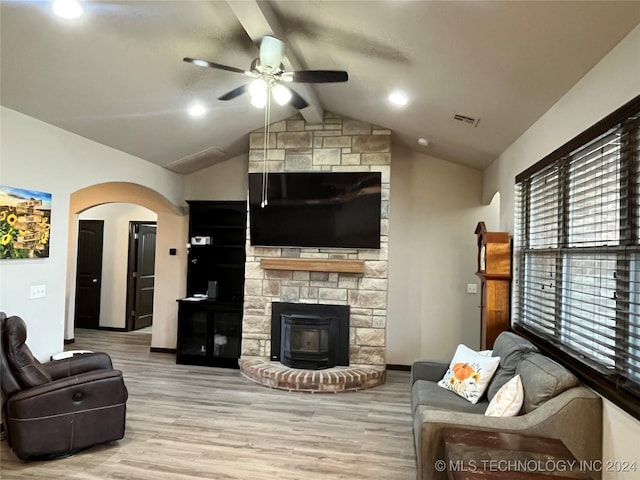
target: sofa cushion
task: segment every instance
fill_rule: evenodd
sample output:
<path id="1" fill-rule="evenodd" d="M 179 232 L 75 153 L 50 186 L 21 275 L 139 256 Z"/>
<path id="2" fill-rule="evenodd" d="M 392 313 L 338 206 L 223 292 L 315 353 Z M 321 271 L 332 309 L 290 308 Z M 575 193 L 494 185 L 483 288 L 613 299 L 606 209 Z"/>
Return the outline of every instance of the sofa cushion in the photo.
<path id="1" fill-rule="evenodd" d="M 480 401 L 474 404 L 459 396 L 453 392 L 439 387 L 436 382 L 422 380 L 418 380 L 413 384 L 411 393 L 412 413 L 413 415 L 417 409 L 418 405 L 423 405 L 439 409 L 463 412 L 484 414 L 488 405 L 488 401 Z"/>
<path id="2" fill-rule="evenodd" d="M 565 368 L 542 354 L 536 353 L 529 353 L 524 356 L 517 366 L 516 371 L 520 376 L 522 381 L 524 393 L 524 400 L 522 409 L 522 413 L 529 413 L 550 399 L 570 388 L 578 385 L 578 379 L 570 372 Z"/>
<path id="3" fill-rule="evenodd" d="M 532 343 L 520 336 L 514 333 L 504 331 L 495 339 L 492 356 L 500 357 L 500 363 L 487 389 L 487 399 L 491 401 L 501 387 L 515 375 L 516 368 L 525 353 L 538 351 Z"/>

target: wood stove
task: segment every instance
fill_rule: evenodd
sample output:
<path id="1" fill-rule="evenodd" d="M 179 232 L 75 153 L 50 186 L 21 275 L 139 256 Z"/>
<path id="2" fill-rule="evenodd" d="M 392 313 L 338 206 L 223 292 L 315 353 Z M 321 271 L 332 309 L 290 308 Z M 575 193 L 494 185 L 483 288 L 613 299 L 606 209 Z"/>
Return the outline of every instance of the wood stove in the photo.
<path id="1" fill-rule="evenodd" d="M 349 306 L 333 305 L 302 304 L 279 302 L 273 302 L 272 310 L 271 360 L 278 360 L 285 365 L 294 368 L 313 370 L 349 365 Z"/>

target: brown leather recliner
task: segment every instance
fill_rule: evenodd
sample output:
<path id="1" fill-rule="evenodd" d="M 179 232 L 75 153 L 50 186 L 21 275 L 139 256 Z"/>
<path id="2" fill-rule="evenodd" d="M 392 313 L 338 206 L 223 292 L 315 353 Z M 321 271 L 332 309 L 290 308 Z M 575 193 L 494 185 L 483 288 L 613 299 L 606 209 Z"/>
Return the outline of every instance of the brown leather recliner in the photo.
<path id="1" fill-rule="evenodd" d="M 6 317 L 5 313 L 0 313 L 1 327 L 0 356 L 3 422 L 10 447 L 19 458 L 53 458 L 71 453 L 98 444 L 123 438 L 125 429 L 126 402 L 128 395 L 120 370 L 113 370 L 110 357 L 105 353 L 86 354 L 41 364 L 32 354 L 26 344 L 26 325 L 19 316 Z"/>

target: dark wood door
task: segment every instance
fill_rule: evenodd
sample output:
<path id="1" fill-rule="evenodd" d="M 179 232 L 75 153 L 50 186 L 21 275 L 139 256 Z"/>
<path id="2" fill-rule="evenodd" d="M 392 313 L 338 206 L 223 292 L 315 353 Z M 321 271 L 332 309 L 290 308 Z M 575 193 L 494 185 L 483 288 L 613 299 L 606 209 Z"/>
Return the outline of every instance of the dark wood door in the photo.
<path id="1" fill-rule="evenodd" d="M 99 329 L 101 282 L 102 266 L 104 220 L 79 220 L 76 280 L 75 311 L 75 328 Z"/>
<path id="2" fill-rule="evenodd" d="M 155 275 L 156 224 L 146 223 L 136 225 L 135 270 L 134 276 L 135 282 L 134 290 L 133 323 L 133 329 L 139 329 L 152 325 L 153 313 L 153 306 Z"/>

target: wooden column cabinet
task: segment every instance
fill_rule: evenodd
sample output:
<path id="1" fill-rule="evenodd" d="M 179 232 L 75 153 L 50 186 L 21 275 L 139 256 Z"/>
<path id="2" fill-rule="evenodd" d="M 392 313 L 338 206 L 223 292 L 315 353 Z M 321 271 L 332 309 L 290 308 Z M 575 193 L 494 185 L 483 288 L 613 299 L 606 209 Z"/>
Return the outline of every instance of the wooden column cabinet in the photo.
<path id="1" fill-rule="evenodd" d="M 188 201 L 190 210 L 189 229 L 189 248 L 187 278 L 187 298 L 179 300 L 177 352 L 177 363 L 204 365 L 237 368 L 241 352 L 242 310 L 243 304 L 247 206 L 245 201 Z"/>
<path id="2" fill-rule="evenodd" d="M 475 231 L 477 238 L 477 270 L 476 275 L 481 279 L 480 330 L 480 339 L 481 349 L 492 349 L 496 338 L 501 332 L 510 329 L 511 262 L 511 240 L 508 232 L 487 232 L 484 222 L 479 222 Z"/>

